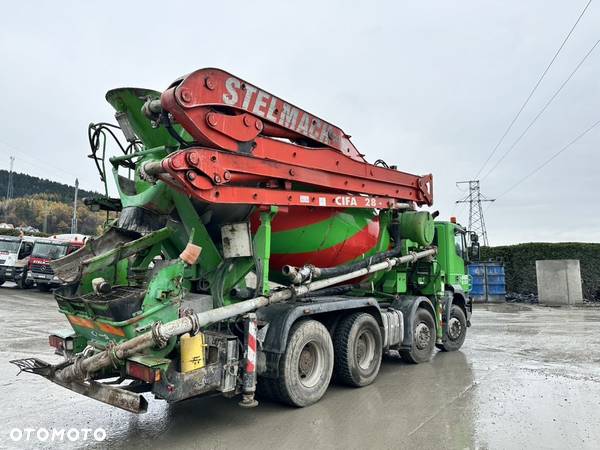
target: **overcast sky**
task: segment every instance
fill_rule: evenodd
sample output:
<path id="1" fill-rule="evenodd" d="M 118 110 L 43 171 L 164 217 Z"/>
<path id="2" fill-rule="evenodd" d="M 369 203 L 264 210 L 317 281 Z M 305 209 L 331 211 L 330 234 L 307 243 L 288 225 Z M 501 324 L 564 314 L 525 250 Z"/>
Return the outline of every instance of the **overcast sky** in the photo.
<path id="1" fill-rule="evenodd" d="M 16 155 L 15 170 L 71 184 L 78 175 L 82 188 L 99 190 L 101 185 L 88 154 L 87 127 L 89 122 L 114 121 L 113 112 L 103 98 L 107 89 L 132 85 L 163 90 L 177 77 L 202 67 L 221 67 L 337 125 L 353 136 L 354 145 L 372 161 L 381 158 L 407 172 L 435 175 L 435 206 L 444 218 L 454 213 L 466 224 L 467 208 L 455 208 L 454 201 L 466 195 L 454 183 L 475 176 L 582 10 L 588 0 L 552 1 L 545 0 L 439 1 L 342 2 L 326 1 L 121 2 L 43 2 L 25 1 L 4 3 L 0 17 L 0 81 L 2 105 L 0 112 L 0 168 L 7 168 L 9 155 Z M 491 245 L 533 241 L 600 241 L 600 155 L 597 150 L 600 137 L 600 126 L 514 190 L 499 198 L 485 213 Z M 498 196 L 600 118 L 600 44 L 518 145 L 482 183 L 482 191 L 490 198 Z M 592 4 L 537 91 L 488 167 L 507 150 L 600 36 L 600 0 Z"/>

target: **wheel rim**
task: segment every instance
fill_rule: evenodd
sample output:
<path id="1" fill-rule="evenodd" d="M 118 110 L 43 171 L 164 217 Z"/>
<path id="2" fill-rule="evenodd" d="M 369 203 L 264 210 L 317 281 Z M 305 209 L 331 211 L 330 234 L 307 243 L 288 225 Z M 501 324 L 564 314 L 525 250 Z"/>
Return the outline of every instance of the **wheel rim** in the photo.
<path id="1" fill-rule="evenodd" d="M 416 347 L 420 350 L 426 349 L 429 345 L 431 337 L 431 331 L 428 326 L 424 323 L 419 323 L 415 330 L 415 337 Z"/>
<path id="2" fill-rule="evenodd" d="M 376 343 L 375 338 L 373 334 L 370 330 L 363 330 L 359 335 L 357 341 L 355 350 L 356 358 L 357 363 L 360 368 L 364 370 L 369 369 L 370 366 L 375 357 L 375 353 Z"/>
<path id="3" fill-rule="evenodd" d="M 312 388 L 318 383 L 324 366 L 324 352 L 321 346 L 312 340 L 305 345 L 300 353 L 298 364 L 298 375 L 300 383 L 307 388 Z"/>
<path id="4" fill-rule="evenodd" d="M 449 320 L 448 325 L 448 333 L 447 331 L 448 337 L 452 340 L 457 340 L 460 336 L 462 332 L 462 324 L 461 324 L 460 320 L 455 317 L 453 317 Z"/>

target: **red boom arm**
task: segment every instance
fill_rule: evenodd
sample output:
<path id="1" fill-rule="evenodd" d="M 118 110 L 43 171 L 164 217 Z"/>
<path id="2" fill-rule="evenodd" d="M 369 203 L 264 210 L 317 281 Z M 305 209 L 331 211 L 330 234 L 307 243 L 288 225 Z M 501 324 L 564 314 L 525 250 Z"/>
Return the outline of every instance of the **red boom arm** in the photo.
<path id="1" fill-rule="evenodd" d="M 422 177 L 367 163 L 344 132 L 339 128 L 238 78 L 218 69 L 201 69 L 173 84 L 161 97 L 161 105 L 194 139 L 194 146 L 177 152 L 163 160 L 162 167 L 170 176 L 169 182 L 191 195 L 208 202 L 268 205 L 307 205 L 327 207 L 392 208 L 399 202 L 412 201 L 419 205 L 432 205 L 432 176 L 428 175 Z"/>

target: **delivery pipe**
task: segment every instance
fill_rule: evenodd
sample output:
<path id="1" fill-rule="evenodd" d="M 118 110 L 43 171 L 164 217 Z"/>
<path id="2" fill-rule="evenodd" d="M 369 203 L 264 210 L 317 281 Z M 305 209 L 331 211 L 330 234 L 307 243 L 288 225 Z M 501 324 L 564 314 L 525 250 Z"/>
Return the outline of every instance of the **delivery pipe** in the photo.
<path id="1" fill-rule="evenodd" d="M 80 357 L 72 364 L 55 372 L 54 377 L 63 382 L 87 378 L 89 374 L 124 360 L 148 348 L 158 345 L 163 345 L 172 337 L 195 331 L 212 324 L 251 312 L 263 307 L 297 297 L 375 272 L 389 270 L 395 266 L 401 264 L 414 262 L 420 259 L 434 256 L 437 252 L 436 247 L 419 252 L 413 252 L 408 255 L 389 259 L 354 271 L 329 278 L 319 280 L 297 286 L 290 287 L 275 291 L 268 297 L 262 296 L 247 300 L 238 303 L 183 317 L 165 324 L 157 323 L 152 330 L 141 335 L 88 357 Z"/>

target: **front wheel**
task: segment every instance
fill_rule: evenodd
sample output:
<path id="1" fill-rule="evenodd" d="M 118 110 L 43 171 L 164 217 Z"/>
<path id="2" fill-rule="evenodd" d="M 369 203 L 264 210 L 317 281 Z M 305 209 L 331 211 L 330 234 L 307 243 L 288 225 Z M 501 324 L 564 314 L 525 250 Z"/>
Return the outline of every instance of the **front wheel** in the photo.
<path id="1" fill-rule="evenodd" d="M 416 364 L 426 362 L 430 360 L 435 347 L 436 335 L 435 323 L 433 315 L 427 309 L 419 308 L 416 312 L 413 324 L 413 341 L 410 350 L 401 350 L 400 355 L 404 361 Z"/>
<path id="2" fill-rule="evenodd" d="M 21 277 L 20 276 L 17 282 L 17 287 L 20 289 L 28 289 L 28 288 L 32 287 L 33 283 L 29 280 L 27 278 L 25 273 L 23 273 Z"/>
<path id="3" fill-rule="evenodd" d="M 379 372 L 382 356 L 382 338 L 378 323 L 371 314 L 358 312 L 350 315 L 342 320 L 336 329 L 334 336 L 335 361 L 334 368 L 337 379 L 342 382 L 351 386 L 358 387 L 365 386 L 373 382 Z"/>
<path id="4" fill-rule="evenodd" d="M 452 305 L 449 320 L 446 326 L 446 330 L 444 334 L 442 344 L 436 345 L 443 351 L 449 352 L 452 351 L 456 351 L 461 348 L 465 340 L 467 331 L 467 322 L 465 314 L 462 308 L 457 305 Z"/>
<path id="5" fill-rule="evenodd" d="M 324 395 L 331 379 L 334 363 L 334 352 L 331 337 L 326 327 L 318 321 L 312 320 L 305 320 L 295 324 L 290 332 L 286 349 L 280 360 L 279 378 L 276 382 L 276 397 L 280 400 L 293 406 L 302 407 L 315 403 Z"/>

